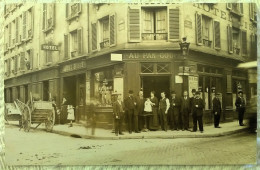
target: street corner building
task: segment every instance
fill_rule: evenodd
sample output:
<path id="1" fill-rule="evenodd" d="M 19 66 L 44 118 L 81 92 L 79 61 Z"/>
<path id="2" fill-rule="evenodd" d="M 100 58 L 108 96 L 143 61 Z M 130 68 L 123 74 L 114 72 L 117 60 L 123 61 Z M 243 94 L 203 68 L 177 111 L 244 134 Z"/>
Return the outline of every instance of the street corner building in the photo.
<path id="1" fill-rule="evenodd" d="M 90 103 L 94 103 L 97 119 L 97 126 L 109 128 L 113 125 L 112 106 L 114 99 L 112 93 L 116 91 L 126 97 L 130 88 L 137 95 L 139 90 L 143 89 L 144 97 L 149 97 L 150 91 L 154 90 L 160 99 L 160 92 L 164 90 L 169 98 L 171 90 L 176 91 L 177 95 L 182 95 L 183 90 L 188 90 L 190 97 L 192 89 L 199 90 L 205 103 L 204 119 L 206 123 L 211 123 L 212 100 L 216 92 L 220 93 L 223 111 L 222 121 L 226 121 L 236 119 L 235 108 L 235 102 L 238 91 L 242 90 L 247 100 L 256 94 L 256 76 L 256 69 L 249 72 L 245 69 L 237 68 L 238 64 L 257 60 L 257 33 L 256 3 L 168 3 L 164 4 L 156 3 L 102 3 L 98 4 L 76 3 L 43 3 L 39 4 L 23 3 L 9 3 L 5 5 L 4 18 L 4 49 L 5 71 L 4 79 L 5 87 L 4 91 L 6 103 L 12 103 L 16 98 L 26 103 L 31 96 L 44 101 L 54 99 L 59 109 L 64 97 L 69 104 L 74 105 L 76 122 L 83 121 L 88 118 Z M 67 116 L 60 114 L 60 122 L 64 122 Z"/>

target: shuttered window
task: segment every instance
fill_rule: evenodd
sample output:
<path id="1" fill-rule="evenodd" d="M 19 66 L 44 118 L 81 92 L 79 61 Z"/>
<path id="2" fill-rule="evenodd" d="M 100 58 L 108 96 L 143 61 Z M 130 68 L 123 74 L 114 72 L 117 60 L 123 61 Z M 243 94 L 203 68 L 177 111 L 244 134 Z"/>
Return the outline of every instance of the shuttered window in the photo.
<path id="1" fill-rule="evenodd" d="M 140 23 L 140 8 L 136 9 L 133 8 L 132 10 L 130 7 L 129 12 L 129 42 L 140 42 L 141 40 Z"/>
<path id="2" fill-rule="evenodd" d="M 19 37 L 19 17 L 17 17 L 16 20 L 15 25 L 16 23 L 16 31 L 15 29 L 16 33 L 15 38 L 16 39 L 16 43 L 20 42 L 18 41 Z"/>
<path id="3" fill-rule="evenodd" d="M 43 28 L 42 26 L 43 31 L 46 31 L 53 28 L 55 23 L 55 3 L 50 3 L 48 4 L 43 4 Z"/>
<path id="4" fill-rule="evenodd" d="M 179 17 L 179 8 L 174 8 L 176 9 L 169 9 L 169 39 L 172 40 L 179 40 L 180 38 L 180 31 L 179 24 L 180 26 Z"/>
<path id="5" fill-rule="evenodd" d="M 9 47 L 11 47 L 11 42 L 12 40 L 11 39 L 12 35 L 11 24 L 10 22 L 8 27 L 9 31 Z"/>
<path id="6" fill-rule="evenodd" d="M 20 59 L 20 69 L 21 71 L 25 70 L 25 52 L 21 52 Z"/>
<path id="7" fill-rule="evenodd" d="M 42 26 L 42 30 L 45 30 L 46 28 L 46 20 L 47 16 L 46 18 L 47 12 L 47 4 L 45 3 L 43 3 L 43 15 Z"/>
<path id="8" fill-rule="evenodd" d="M 242 31 L 242 55 L 247 55 L 247 35 L 246 31 Z"/>
<path id="9" fill-rule="evenodd" d="M 17 54 L 14 58 L 14 71 L 16 74 L 18 67 L 18 58 Z"/>
<path id="10" fill-rule="evenodd" d="M 65 34 L 64 37 L 64 58 L 67 59 L 68 59 L 69 55 L 68 56 L 69 52 L 69 45 L 68 34 Z"/>
<path id="11" fill-rule="evenodd" d="M 116 25 L 115 14 L 109 16 L 109 20 L 110 34 L 110 46 L 114 46 L 116 43 L 116 29 L 115 31 Z"/>
<path id="12" fill-rule="evenodd" d="M 257 21 L 257 17 L 256 4 L 254 3 L 250 3 L 249 6 L 249 15 L 251 20 L 253 21 Z"/>
<path id="13" fill-rule="evenodd" d="M 251 54 L 250 52 L 251 58 L 251 59 L 256 60 L 257 58 L 257 35 L 253 34 L 251 34 L 250 39 L 251 39 L 250 48 Z"/>
<path id="14" fill-rule="evenodd" d="M 196 18 L 196 39 L 197 45 L 202 45 L 202 15 L 198 13 L 195 14 Z"/>
<path id="15" fill-rule="evenodd" d="M 27 27 L 28 31 L 27 29 L 27 34 L 28 38 L 32 38 L 33 36 L 33 7 L 31 8 L 27 11 L 27 16 L 28 20 L 27 25 L 28 29 Z"/>
<path id="16" fill-rule="evenodd" d="M 25 10 L 23 13 L 23 40 L 25 40 L 27 36 L 27 32 L 26 34 L 27 31 L 26 29 L 27 19 L 27 13 Z"/>
<path id="17" fill-rule="evenodd" d="M 228 51 L 229 53 L 233 53 L 233 38 L 232 27 L 231 26 L 227 26 L 227 38 L 228 42 L 227 40 L 228 44 Z"/>
<path id="18" fill-rule="evenodd" d="M 91 35 L 92 39 L 92 48 L 93 52 L 95 50 L 97 50 L 97 24 L 96 23 L 92 23 L 91 27 L 92 31 L 92 37 Z"/>
<path id="19" fill-rule="evenodd" d="M 33 49 L 30 49 L 29 57 L 30 69 L 33 69 L 34 67 L 34 60 L 33 62 L 34 57 L 33 53 Z"/>
<path id="20" fill-rule="evenodd" d="M 77 30 L 77 34 L 78 48 L 78 55 L 81 55 L 83 52 L 83 46 L 82 39 L 83 41 L 82 36 L 82 28 L 80 28 Z"/>
<path id="21" fill-rule="evenodd" d="M 214 21 L 214 44 L 215 48 L 221 48 L 220 33 L 220 22 L 218 21 Z"/>

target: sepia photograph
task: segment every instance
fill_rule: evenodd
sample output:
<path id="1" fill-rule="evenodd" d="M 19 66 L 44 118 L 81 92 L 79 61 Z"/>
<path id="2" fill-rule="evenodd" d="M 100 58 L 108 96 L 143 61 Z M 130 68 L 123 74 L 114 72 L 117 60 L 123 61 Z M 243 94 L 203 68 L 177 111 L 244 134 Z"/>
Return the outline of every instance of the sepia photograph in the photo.
<path id="1" fill-rule="evenodd" d="M 3 68 L 4 120 L 5 132 L 4 137 L 5 165 L 11 167 L 37 165 L 69 166 L 112 165 L 174 165 L 234 165 L 238 166 L 249 165 L 256 166 L 257 162 L 257 20 L 258 4 L 253 2 L 243 3 L 206 3 L 154 2 L 94 3 L 75 2 L 71 3 L 5 3 L 3 17 L 3 46 L 2 54 Z"/>

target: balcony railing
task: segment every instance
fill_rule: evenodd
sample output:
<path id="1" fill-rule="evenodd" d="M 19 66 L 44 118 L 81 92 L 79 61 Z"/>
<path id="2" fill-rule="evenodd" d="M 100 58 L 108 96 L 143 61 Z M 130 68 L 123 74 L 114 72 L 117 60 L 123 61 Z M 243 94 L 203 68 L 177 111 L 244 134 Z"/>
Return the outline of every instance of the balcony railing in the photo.
<path id="1" fill-rule="evenodd" d="M 238 55 L 240 54 L 240 49 L 241 48 L 237 47 L 232 48 L 234 49 L 234 53 Z"/>
<path id="2" fill-rule="evenodd" d="M 109 45 L 109 39 L 108 39 L 104 40 L 104 41 L 100 43 L 100 48 L 102 49 L 108 47 L 109 47 L 110 43 Z"/>
<path id="3" fill-rule="evenodd" d="M 142 33 L 142 40 L 167 40 L 168 34 L 166 33 Z"/>
<path id="4" fill-rule="evenodd" d="M 204 46 L 209 47 L 211 47 L 212 41 L 205 39 L 203 39 L 203 42 Z"/>

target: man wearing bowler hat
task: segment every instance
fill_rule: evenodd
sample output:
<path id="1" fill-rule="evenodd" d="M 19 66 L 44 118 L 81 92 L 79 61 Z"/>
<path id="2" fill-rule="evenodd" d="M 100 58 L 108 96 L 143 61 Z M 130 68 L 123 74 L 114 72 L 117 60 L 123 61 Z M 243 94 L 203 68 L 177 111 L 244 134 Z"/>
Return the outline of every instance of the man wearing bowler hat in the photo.
<path id="1" fill-rule="evenodd" d="M 216 95 L 213 100 L 213 109 L 212 111 L 214 115 L 214 127 L 217 128 L 221 128 L 219 125 L 220 117 L 222 110 L 220 99 L 220 93 L 216 93 Z"/>
<path id="2" fill-rule="evenodd" d="M 203 110 L 205 106 L 205 105 L 204 101 L 200 98 L 200 92 L 198 91 L 194 94 L 196 94 L 196 96 L 193 101 L 192 103 L 193 117 L 193 131 L 191 132 L 196 132 L 197 130 L 197 121 L 199 125 L 199 129 L 202 134 L 204 130 L 203 129 L 203 123 L 202 119 L 203 115 Z"/>
<path id="3" fill-rule="evenodd" d="M 243 121 L 244 114 L 245 110 L 245 104 L 246 106 L 245 99 L 243 97 L 243 93 L 244 92 L 240 91 L 238 93 L 238 98 L 237 98 L 235 103 L 237 112 L 238 112 L 239 125 L 242 126 L 244 126 Z"/>

